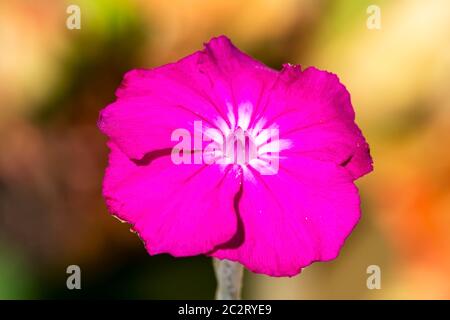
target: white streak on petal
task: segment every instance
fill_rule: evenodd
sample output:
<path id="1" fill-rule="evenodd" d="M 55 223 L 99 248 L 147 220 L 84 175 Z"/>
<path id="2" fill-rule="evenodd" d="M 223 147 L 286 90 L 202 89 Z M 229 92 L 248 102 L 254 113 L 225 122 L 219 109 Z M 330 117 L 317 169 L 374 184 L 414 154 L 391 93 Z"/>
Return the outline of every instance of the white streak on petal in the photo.
<path id="1" fill-rule="evenodd" d="M 213 141 L 221 145 L 223 145 L 224 137 L 222 133 L 222 132 L 215 128 L 207 128 L 207 129 L 203 131 L 203 135 Z"/>
<path id="2" fill-rule="evenodd" d="M 238 110 L 238 127 L 242 128 L 244 131 L 247 130 L 250 122 L 253 106 L 250 102 L 244 102 L 239 105 Z"/>
<path id="3" fill-rule="evenodd" d="M 236 126 L 236 122 L 234 113 L 232 104 L 230 102 L 226 102 L 227 107 L 228 111 L 227 116 L 230 123 L 230 129 L 233 130 L 234 130 Z"/>
<path id="4" fill-rule="evenodd" d="M 263 118 L 262 118 L 257 121 L 252 130 L 252 134 L 255 136 L 257 136 L 260 132 L 264 126 L 266 122 L 267 121 Z"/>
<path id="5" fill-rule="evenodd" d="M 287 139 L 281 139 L 279 140 L 275 140 L 263 145 L 258 148 L 258 155 L 262 155 L 267 153 L 270 152 L 274 153 L 279 152 L 283 150 L 289 149 L 292 145 L 291 141 Z"/>
<path id="6" fill-rule="evenodd" d="M 224 136 L 228 136 L 230 134 L 231 130 L 228 126 L 228 125 L 225 120 L 220 117 L 218 117 L 217 119 L 216 117 L 215 123 L 218 129 L 222 132 Z"/>
<path id="7" fill-rule="evenodd" d="M 274 168 L 270 161 L 268 161 L 260 159 L 252 159 L 249 163 L 249 165 L 259 172 L 264 175 L 273 175 L 277 173 L 278 172 L 277 168 Z"/>
<path id="8" fill-rule="evenodd" d="M 254 183 L 256 183 L 256 180 L 252 171 L 247 168 L 247 166 L 243 166 L 242 169 L 243 169 L 243 173 L 244 179 Z"/>

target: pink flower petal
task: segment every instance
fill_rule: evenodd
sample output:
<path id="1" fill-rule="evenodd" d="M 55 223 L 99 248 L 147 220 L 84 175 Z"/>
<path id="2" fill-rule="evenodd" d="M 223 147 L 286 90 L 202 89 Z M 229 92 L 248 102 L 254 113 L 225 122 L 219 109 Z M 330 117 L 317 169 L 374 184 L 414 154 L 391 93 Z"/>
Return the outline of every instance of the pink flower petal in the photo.
<path id="1" fill-rule="evenodd" d="M 219 166 L 197 165 L 173 165 L 170 156 L 158 154 L 153 158 L 149 156 L 146 163 L 136 163 L 128 159 L 113 143 L 109 143 L 110 150 L 109 163 L 104 180 L 103 191 L 109 210 L 119 218 L 132 224 L 134 229 L 145 243 L 146 247 L 150 254 L 169 253 L 175 256 L 185 256 L 201 254 L 210 251 L 216 246 L 229 240 L 236 232 L 236 215 L 233 208 L 233 200 L 239 188 L 240 177 L 238 172 L 234 171 L 231 166 L 222 170 Z"/>
<path id="2" fill-rule="evenodd" d="M 358 189 L 353 185 L 353 179 L 345 169 L 337 165 L 303 157 L 281 159 L 279 174 L 266 176 L 255 173 L 255 181 L 245 180 L 239 205 L 239 215 L 242 225 L 237 243 L 227 246 L 222 246 L 211 254 L 212 256 L 242 262 L 250 271 L 276 276 L 294 276 L 304 267 L 315 261 L 325 261 L 333 259 L 337 256 L 341 247 L 360 217 Z"/>
<path id="3" fill-rule="evenodd" d="M 257 108 L 264 100 L 269 93 L 269 90 L 275 82 L 278 76 L 279 72 L 268 67 L 266 65 L 242 52 L 234 46 L 228 38 L 224 36 L 212 39 L 205 46 L 205 50 L 211 58 L 209 61 L 213 64 L 205 70 L 209 75 L 216 88 L 215 91 L 219 93 L 218 100 L 224 101 L 233 105 L 234 116 L 238 117 L 238 108 L 240 104 L 248 102 L 255 107 L 254 114 L 257 114 Z"/>
<path id="4" fill-rule="evenodd" d="M 199 120 L 211 127 L 217 127 L 217 118 L 228 121 L 230 110 L 237 119 L 237 108 L 239 103 L 249 101 L 256 104 L 267 86 L 276 79 L 277 72 L 239 51 L 227 38 L 222 36 L 211 40 L 204 49 L 176 62 L 153 69 L 139 69 L 128 72 L 125 76 L 121 86 L 116 92 L 117 100 L 101 111 L 98 123 L 100 129 L 130 158 L 139 159 L 147 153 L 155 150 L 173 147 L 177 142 L 171 141 L 171 133 L 178 128 L 184 128 L 194 135 L 193 122 Z"/>
<path id="5" fill-rule="evenodd" d="M 284 157 L 294 154 L 300 154 L 324 161 L 330 161 L 343 166 L 350 172 L 355 179 L 373 170 L 368 145 L 355 122 L 355 116 L 348 91 L 339 81 L 336 75 L 310 67 L 305 70 L 301 71 L 299 66 L 285 65 L 275 86 L 272 91 L 268 105 L 263 111 L 262 115 L 268 119 L 268 123 L 275 123 L 280 131 L 280 138 L 293 141 L 293 147 L 283 153 Z"/>
<path id="6" fill-rule="evenodd" d="M 175 256 L 205 254 L 241 262 L 252 271 L 277 276 L 295 275 L 304 267 L 315 261 L 326 261 L 336 258 L 344 241 L 358 221 L 360 213 L 358 192 L 353 181 L 373 169 L 368 145 L 355 122 L 355 116 L 348 91 L 333 74 L 313 68 L 302 71 L 299 66 L 285 65 L 280 72 L 271 69 L 238 50 L 227 38 L 222 36 L 211 40 L 203 49 L 175 63 L 149 70 L 133 70 L 126 75 L 121 87 L 116 91 L 117 101 L 102 110 L 98 125 L 109 138 L 110 160 L 104 181 L 103 192 L 109 209 L 120 218 L 132 224 L 151 254 L 169 253 Z M 216 127 L 223 132 L 250 131 L 261 153 L 280 151 L 280 169 L 275 175 L 261 175 L 265 163 L 260 158 L 249 164 L 179 164 L 173 164 L 169 153 L 178 142 L 170 140 L 175 129 L 184 129 L 194 138 L 194 123 L 198 119 L 207 127 Z M 279 128 L 279 136 L 267 130 L 262 128 Z"/>

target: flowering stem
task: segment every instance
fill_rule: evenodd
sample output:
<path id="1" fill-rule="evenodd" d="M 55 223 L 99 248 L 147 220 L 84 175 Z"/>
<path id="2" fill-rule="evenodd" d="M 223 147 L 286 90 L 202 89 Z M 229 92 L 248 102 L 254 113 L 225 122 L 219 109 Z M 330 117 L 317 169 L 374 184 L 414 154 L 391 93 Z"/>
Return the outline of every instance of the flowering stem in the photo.
<path id="1" fill-rule="evenodd" d="M 238 263 L 227 260 L 212 259 L 217 280 L 216 300 L 237 300 L 241 299 L 241 292 L 243 273 L 243 267 Z"/>

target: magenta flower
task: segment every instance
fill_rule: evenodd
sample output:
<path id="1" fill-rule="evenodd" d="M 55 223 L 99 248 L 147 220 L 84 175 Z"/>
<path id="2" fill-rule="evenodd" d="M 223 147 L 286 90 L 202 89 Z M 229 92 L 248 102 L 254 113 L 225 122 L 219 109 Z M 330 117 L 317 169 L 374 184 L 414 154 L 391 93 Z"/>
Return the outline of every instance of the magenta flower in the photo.
<path id="1" fill-rule="evenodd" d="M 279 71 L 271 69 L 238 50 L 225 36 L 212 39 L 203 49 L 176 62 L 153 69 L 129 71 L 117 93 L 117 100 L 101 111 L 99 127 L 109 138 L 110 155 L 103 186 L 103 193 L 110 211 L 119 218 L 131 224 L 143 241 L 150 255 L 168 253 L 177 257 L 203 254 L 239 262 L 251 271 L 276 276 L 293 276 L 313 262 L 333 260 L 360 217 L 360 200 L 354 180 L 373 170 L 369 147 L 356 124 L 349 93 L 335 75 L 312 67 L 303 70 L 298 66 L 287 64 Z M 251 156 L 241 150 L 255 150 Z"/>

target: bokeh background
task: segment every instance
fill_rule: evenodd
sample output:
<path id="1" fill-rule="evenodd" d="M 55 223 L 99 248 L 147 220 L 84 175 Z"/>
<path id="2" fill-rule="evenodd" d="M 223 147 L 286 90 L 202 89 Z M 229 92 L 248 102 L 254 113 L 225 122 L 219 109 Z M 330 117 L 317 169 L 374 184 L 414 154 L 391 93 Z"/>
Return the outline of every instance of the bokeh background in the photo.
<path id="1" fill-rule="evenodd" d="M 250 299 L 382 299 L 450 299 L 450 2 L 446 0 L 246 0 L 151 0 L 1 1 L 0 7 L 0 298 L 106 298 L 209 299 L 214 297 L 215 281 L 210 259 L 203 257 L 176 259 L 169 256 L 148 256 L 139 238 L 107 213 L 101 194 L 101 182 L 107 159 L 106 138 L 95 128 L 99 110 L 114 100 L 114 92 L 126 70 L 141 67 L 153 67 L 176 60 L 200 48 L 210 37 L 225 33 L 241 49 L 274 68 L 286 62 L 318 67 L 337 73 L 352 95 L 358 122 L 370 144 L 376 171 L 357 182 L 362 195 L 363 217 L 336 260 L 328 263 L 316 263 L 294 278 L 272 278 L 246 272 L 243 296 Z M 80 265 L 82 272 L 82 290 L 66 289 L 66 267 L 72 264 Z M 81 30 L 66 29 L 67 7 L 72 4 L 81 7 Z M 367 290 L 368 265 L 378 265 L 381 269 L 381 290 Z M 381 30 L 367 29 L 368 5 L 378 5 L 381 10 Z"/>

